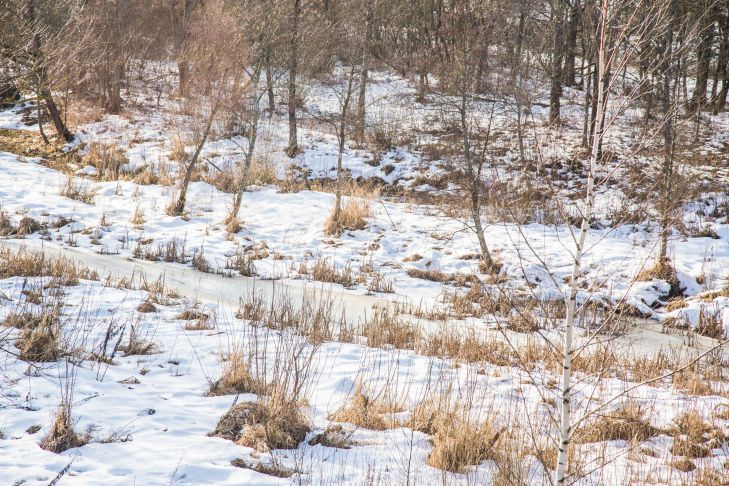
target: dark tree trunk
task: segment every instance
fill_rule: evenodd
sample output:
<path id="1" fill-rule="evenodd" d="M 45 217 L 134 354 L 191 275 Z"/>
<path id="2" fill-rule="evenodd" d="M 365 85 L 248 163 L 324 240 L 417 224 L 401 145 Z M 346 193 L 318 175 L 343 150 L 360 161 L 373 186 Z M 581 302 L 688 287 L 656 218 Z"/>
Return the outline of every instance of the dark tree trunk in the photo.
<path id="1" fill-rule="evenodd" d="M 564 85 L 572 87 L 576 85 L 575 76 L 575 65 L 577 38 L 581 10 L 580 5 L 580 0 L 572 0 L 572 4 L 570 8 L 569 19 L 567 30 L 564 58 L 564 65 L 562 75 L 562 81 Z"/>
<path id="2" fill-rule="evenodd" d="M 692 108 L 698 111 L 702 109 L 706 105 L 707 82 L 709 78 L 710 63 L 711 57 L 711 48 L 713 43 L 714 33 L 714 17 L 711 11 L 704 13 L 702 24 L 702 30 L 699 44 L 697 48 L 697 60 L 696 85 L 691 102 Z"/>
<path id="3" fill-rule="evenodd" d="M 271 71 L 270 56 L 270 51 L 267 52 L 265 59 L 266 84 L 266 88 L 268 103 L 268 110 L 271 115 L 275 112 L 275 97 L 274 88 L 273 75 Z"/>
<path id="4" fill-rule="evenodd" d="M 301 9 L 301 0 L 293 0 L 293 9 L 291 23 L 290 54 L 288 71 L 288 116 L 289 136 L 287 154 L 291 159 L 298 154 L 297 131 L 297 117 L 296 113 L 297 103 L 296 80 L 298 64 L 299 24 Z"/>
<path id="5" fill-rule="evenodd" d="M 551 125 L 560 122 L 560 100 L 562 92 L 562 65 L 564 57 L 563 21 L 564 13 L 564 9 L 563 0 L 554 0 L 553 13 L 554 30 L 553 37 L 553 47 L 550 77 L 550 106 L 549 121 Z"/>

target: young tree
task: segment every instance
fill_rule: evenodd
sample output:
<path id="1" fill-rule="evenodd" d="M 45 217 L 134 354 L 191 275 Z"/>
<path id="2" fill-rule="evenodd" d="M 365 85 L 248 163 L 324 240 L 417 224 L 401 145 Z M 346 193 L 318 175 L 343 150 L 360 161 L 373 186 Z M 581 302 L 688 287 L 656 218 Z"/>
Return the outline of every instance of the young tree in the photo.
<path id="1" fill-rule="evenodd" d="M 178 197 L 167 209 L 169 215 L 182 215 L 185 209 L 188 186 L 198 165 L 203 147 L 213 133 L 214 125 L 221 114 L 230 108 L 231 100 L 239 99 L 241 87 L 241 59 L 247 59 L 247 54 L 236 40 L 237 27 L 233 18 L 229 16 L 223 0 L 207 2 L 204 9 L 199 10 L 191 21 L 189 42 L 183 59 L 189 70 L 188 94 L 184 102 L 191 113 L 189 129 L 194 143 L 193 155 L 186 155 L 181 163 L 180 172 L 181 178 Z"/>
<path id="2" fill-rule="evenodd" d="M 442 52 L 438 57 L 444 60 L 436 66 L 439 77 L 438 88 L 429 90 L 443 113 L 447 128 L 456 134 L 455 159 L 460 167 L 459 179 L 467 197 L 474 233 L 477 238 L 483 267 L 490 272 L 498 272 L 498 266 L 492 257 L 485 237 L 482 219 L 482 207 L 486 190 L 484 171 L 487 163 L 491 119 L 484 126 L 479 117 L 478 108 L 484 104 L 477 100 L 485 73 L 491 45 L 495 18 L 483 5 L 465 0 L 456 3 L 451 11 L 444 15 L 444 34 L 450 39 L 448 52 Z"/>
<path id="3" fill-rule="evenodd" d="M 298 153 L 297 116 L 296 110 L 297 106 L 297 91 L 296 87 L 298 66 L 299 62 L 299 55 L 301 4 L 301 0 L 291 0 L 291 25 L 288 70 L 288 124 L 289 132 L 287 152 L 288 156 L 292 159 Z"/>
<path id="4" fill-rule="evenodd" d="M 231 232 L 237 232 L 239 228 L 238 217 L 244 194 L 247 187 L 248 177 L 257 141 L 261 111 L 261 99 L 266 91 L 261 88 L 261 78 L 263 71 L 269 60 L 274 43 L 280 32 L 282 16 L 276 2 L 265 0 L 253 0 L 232 8 L 230 15 L 235 18 L 238 31 L 235 37 L 240 50 L 250 54 L 245 58 L 241 58 L 239 69 L 244 74 L 241 89 L 245 100 L 234 113 L 239 132 L 247 137 L 247 146 L 244 150 L 243 166 L 236 184 L 236 190 L 231 210 L 225 221 Z M 266 71 L 267 80 L 271 80 L 270 67 Z"/>
<path id="5" fill-rule="evenodd" d="M 67 142 L 74 138 L 65 123 L 52 93 L 53 79 L 49 70 L 57 55 L 58 42 L 67 28 L 74 11 L 70 2 L 47 2 L 43 0 L 1 0 L 0 5 L 0 23 L 3 27 L 0 31 L 0 54 L 6 61 L 6 67 L 12 74 L 14 84 L 21 89 L 36 93 L 39 105 L 43 101 L 58 135 Z M 38 122 L 43 123 L 41 113 Z"/>

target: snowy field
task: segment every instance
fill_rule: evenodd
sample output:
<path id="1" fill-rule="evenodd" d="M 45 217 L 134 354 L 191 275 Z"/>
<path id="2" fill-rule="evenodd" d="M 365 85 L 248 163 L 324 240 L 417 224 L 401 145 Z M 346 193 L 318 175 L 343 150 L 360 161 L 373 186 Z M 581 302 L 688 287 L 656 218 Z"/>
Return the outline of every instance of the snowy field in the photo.
<path id="1" fill-rule="evenodd" d="M 541 211 L 530 207 L 528 218 L 504 217 L 503 208 L 485 214 L 485 237 L 501 267 L 498 276 L 485 275 L 479 268 L 478 243 L 463 207 L 438 203 L 463 197 L 453 185 L 429 186 L 449 173 L 445 161 L 426 157 L 424 147 L 440 140 L 427 130 L 435 116 L 427 104 L 414 103 L 415 91 L 406 80 L 381 72 L 373 77 L 370 114 L 420 139 L 375 153 L 366 146 L 347 145 L 343 163 L 354 179 L 379 179 L 380 190 L 344 197 L 367 202 L 371 211 L 365 228 L 330 237 L 322 229 L 336 198 L 324 181 L 336 177 L 337 140 L 313 119 L 304 119 L 300 135 L 303 152 L 293 159 L 286 157 L 286 124 L 283 115 L 265 116 L 257 150 L 271 177 L 251 186 L 242 199 L 241 230 L 231 235 L 224 222 L 234 196 L 215 186 L 215 168 L 239 165 L 248 142 L 243 138 L 210 140 L 203 148 L 204 171 L 190 184 L 185 215 L 171 217 L 164 210 L 177 194 L 174 176 L 180 168 L 172 155 L 186 121 L 173 100 L 143 100 L 122 116 L 105 116 L 77 127 L 78 140 L 63 149 L 81 157 L 51 161 L 25 154 L 0 151 L 0 219 L 13 229 L 4 236 L 28 242 L 28 256 L 45 242 L 52 248 L 71 247 L 70 258 L 95 269 L 92 254 L 121 261 L 109 279 L 104 271 L 67 281 L 65 272 L 12 272 L 16 241 L 0 257 L 0 331 L 0 484 L 65 485 L 204 485 L 547 484 L 554 463 L 559 371 L 545 342 L 559 346 L 561 313 L 547 314 L 569 289 L 577 227 L 554 219 L 554 200 L 569 214 L 580 191 L 580 171 L 559 170 Z M 638 157 L 603 168 L 606 183 L 599 186 L 597 217 L 589 232 L 577 302 L 594 304 L 598 316 L 626 313 L 632 328 L 628 338 L 593 334 L 588 324 L 577 329 L 580 342 L 594 342 L 576 368 L 575 415 L 585 417 L 574 445 L 581 484 L 727 484 L 729 393 L 722 343 L 729 325 L 729 223 L 726 212 L 726 161 L 711 167 L 689 164 L 684 170 L 707 186 L 685 205 L 669 243 L 683 297 L 669 299 L 670 286 L 665 280 L 638 277 L 655 259 L 659 233 L 654 223 L 615 220 L 618 211 L 642 207 L 629 174 L 645 160 Z M 250 437 L 223 437 L 219 421 L 233 406 L 279 402 L 298 411 L 306 425 L 302 438 L 289 447 L 272 447 L 271 431 L 249 427 Z M 551 130 L 541 122 L 547 113 L 537 106 L 533 114 L 538 151 L 545 160 L 568 159 L 579 151 L 581 111 L 567 102 L 564 126 Z M 488 179 L 518 186 L 537 176 L 517 165 L 511 117 L 504 105 L 495 120 L 505 134 Z M 256 307 L 250 279 L 316 289 L 322 301 L 307 307 L 296 299 Z M 442 467 L 443 444 L 457 429 L 485 439 L 490 446 L 467 467 Z M 58 454 L 40 447 L 58 419 L 59 403 L 69 403 L 79 444 Z M 126 158 L 119 180 L 102 181 L 86 156 L 94 144 L 120 149 Z M 60 351 L 50 359 L 35 359 L 23 345 L 28 322 L 42 322 Z M 722 158 L 727 154 L 729 117 L 714 116 L 702 155 Z M 634 147 L 623 113 L 604 144 L 620 159 Z M 308 326 L 331 297 L 371 311 L 324 317 L 324 330 Z M 38 130 L 23 124 L 20 109 L 0 111 L 0 134 Z M 210 392 L 232 368 L 254 380 L 254 386 Z M 140 273 L 162 274 L 185 268 L 179 288 L 140 278 Z M 319 86 L 309 87 L 309 104 L 324 109 L 333 102 Z M 485 310 L 502 295 L 518 296 L 515 310 Z M 720 329 L 712 338 L 694 335 L 709 322 Z M 304 174 L 296 190 L 286 190 L 292 170 Z M 520 318 L 538 323 L 527 332 L 513 327 Z M 290 317 L 274 315 L 273 307 L 293 305 Z M 438 324 L 441 333 L 418 328 L 419 321 Z M 142 183 L 139 174 L 156 174 L 155 183 Z M 318 285 L 318 269 L 331 277 Z M 616 432 L 640 423 L 639 432 Z M 226 286 L 216 299 L 214 285 Z"/>

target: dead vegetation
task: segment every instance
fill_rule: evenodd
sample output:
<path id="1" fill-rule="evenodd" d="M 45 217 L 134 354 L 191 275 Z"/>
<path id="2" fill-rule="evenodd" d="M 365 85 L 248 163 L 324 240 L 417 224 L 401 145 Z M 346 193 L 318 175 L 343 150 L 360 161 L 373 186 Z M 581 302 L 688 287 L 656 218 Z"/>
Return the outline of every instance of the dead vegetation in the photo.
<path id="1" fill-rule="evenodd" d="M 72 448 L 80 447 L 84 445 L 89 441 L 88 437 L 80 434 L 75 431 L 71 415 L 71 406 L 66 403 L 62 403 L 57 412 L 53 423 L 49 432 L 44 438 L 39 447 L 45 450 L 56 453 L 61 453 Z"/>
<path id="2" fill-rule="evenodd" d="M 6 248 L 0 248 L 0 278 L 19 277 L 51 277 L 54 281 L 46 285 L 72 286 L 77 285 L 81 279 L 88 280 L 99 280 L 98 274 L 65 258 L 48 258 L 42 253 L 21 249 L 16 251 Z"/>
<path id="3" fill-rule="evenodd" d="M 153 340 L 149 339 L 147 335 L 143 333 L 139 326 L 133 324 L 129 326 L 127 342 L 118 346 L 118 350 L 123 352 L 126 356 L 155 354 L 159 352 L 159 349 L 157 345 Z"/>
<path id="4" fill-rule="evenodd" d="M 366 219 L 371 217 L 371 210 L 369 200 L 357 199 L 349 197 L 345 200 L 338 213 L 334 209 L 325 221 L 323 229 L 325 234 L 333 236 L 339 236 L 345 231 L 355 231 L 365 229 L 367 224 Z"/>
<path id="5" fill-rule="evenodd" d="M 434 394 L 426 397 L 416 405 L 405 425 L 415 430 L 428 434 L 433 445 L 427 461 L 429 466 L 455 473 L 462 473 L 467 467 L 481 464 L 484 460 L 497 458 L 496 446 L 504 430 L 495 426 L 492 418 L 478 420 L 471 415 L 471 402 L 465 397 L 457 398 L 455 392 L 448 391 L 444 393 Z"/>
<path id="6" fill-rule="evenodd" d="M 394 421 L 391 414 L 401 411 L 399 406 L 369 392 L 365 390 L 360 382 L 355 387 L 353 395 L 347 401 L 339 410 L 329 416 L 329 420 L 349 423 L 358 427 L 376 430 L 384 430 L 393 427 Z"/>
<path id="7" fill-rule="evenodd" d="M 267 391 L 267 384 L 262 380 L 254 377 L 251 372 L 250 365 L 246 360 L 243 351 L 239 349 L 234 349 L 227 357 L 223 364 L 223 369 L 221 377 L 211 385 L 207 393 L 208 396 L 230 395 L 244 393 L 251 393 L 259 395 L 264 395 Z"/>
<path id="8" fill-rule="evenodd" d="M 309 422 L 301 412 L 296 404 L 279 398 L 270 398 L 249 402 L 245 402 L 235 405 L 222 416 L 211 435 L 233 441 L 240 445 L 252 448 L 260 452 L 266 452 L 276 449 L 294 449 L 303 441 L 310 430 Z"/>
<path id="9" fill-rule="evenodd" d="M 575 440 L 579 443 L 592 443 L 616 440 L 643 442 L 653 437 L 660 435 L 661 431 L 650 424 L 649 411 L 645 406 L 633 401 L 629 401 L 622 404 L 616 410 L 597 416 L 590 422 L 584 425 L 582 429 L 577 432 Z"/>
<path id="10" fill-rule="evenodd" d="M 70 175 L 67 179 L 65 186 L 62 187 L 59 193 L 61 196 L 82 202 L 86 204 L 93 205 L 97 191 L 89 182 L 81 180 L 77 180 Z"/>
<path id="11" fill-rule="evenodd" d="M 117 181 L 123 173 L 122 169 L 129 161 L 124 151 L 116 145 L 110 144 L 92 143 L 88 145 L 87 153 L 80 160 L 85 164 L 94 167 L 97 171 L 96 177 L 100 180 L 105 181 Z"/>

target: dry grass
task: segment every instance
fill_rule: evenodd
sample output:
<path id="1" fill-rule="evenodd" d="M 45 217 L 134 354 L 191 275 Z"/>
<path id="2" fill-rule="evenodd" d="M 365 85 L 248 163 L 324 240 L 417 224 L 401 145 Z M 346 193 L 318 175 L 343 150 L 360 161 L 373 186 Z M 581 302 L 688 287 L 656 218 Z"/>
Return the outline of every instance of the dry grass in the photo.
<path id="1" fill-rule="evenodd" d="M 157 354 L 160 351 L 156 343 L 142 335 L 141 333 L 135 325 L 131 325 L 128 336 L 127 343 L 119 345 L 118 350 L 124 352 L 125 356 Z"/>
<path id="2" fill-rule="evenodd" d="M 585 424 L 576 434 L 575 439 L 576 443 L 592 443 L 616 440 L 643 442 L 660 434 L 660 430 L 650 424 L 647 408 L 633 401 L 627 401 L 614 411 L 597 417 L 589 423 Z"/>
<path id="3" fill-rule="evenodd" d="M 355 333 L 366 338 L 368 346 L 381 348 L 382 347 L 391 346 L 398 349 L 415 349 L 423 338 L 422 333 L 408 321 L 401 318 L 397 311 L 386 307 L 375 310 L 373 314 Z"/>
<path id="4" fill-rule="evenodd" d="M 362 230 L 366 228 L 366 219 L 371 217 L 371 209 L 369 200 L 351 198 L 347 198 L 342 205 L 338 216 L 333 209 L 324 224 L 323 230 L 326 235 L 339 236 L 345 231 L 351 231 Z"/>
<path id="5" fill-rule="evenodd" d="M 256 274 L 255 267 L 252 260 L 244 248 L 238 247 L 232 255 L 227 255 L 224 268 L 228 270 L 236 270 L 241 276 L 251 277 Z"/>
<path id="6" fill-rule="evenodd" d="M 309 422 L 299 409 L 295 402 L 279 398 L 272 397 L 267 400 L 262 399 L 254 402 L 246 402 L 235 405 L 224 414 L 219 421 L 211 435 L 233 441 L 240 445 L 252 448 L 260 452 L 266 452 L 276 449 L 295 449 L 305 438 L 310 429 Z"/>
<path id="7" fill-rule="evenodd" d="M 72 422 L 70 405 L 66 404 L 61 404 L 52 425 L 51 429 L 39 446 L 44 450 L 56 453 L 60 453 L 72 448 L 80 447 L 84 445 L 88 442 L 88 437 L 83 436 L 78 434 L 75 430 Z"/>
<path id="8" fill-rule="evenodd" d="M 496 428 L 491 420 L 487 420 L 480 422 L 471 417 L 470 410 L 467 406 L 452 403 L 451 397 L 446 394 L 435 397 L 430 397 L 420 402 L 413 410 L 405 425 L 413 429 L 431 435 L 432 449 L 427 461 L 430 466 L 454 473 L 463 472 L 469 466 L 477 465 L 490 458 L 495 458 L 495 447 L 504 430 Z"/>
<path id="9" fill-rule="evenodd" d="M 358 427 L 376 430 L 385 430 L 391 427 L 393 420 L 383 417 L 401 410 L 398 406 L 382 399 L 378 397 L 373 397 L 371 393 L 365 391 L 360 382 L 355 387 L 354 393 L 345 405 L 339 410 L 329 416 L 329 420 L 349 423 Z"/>
<path id="10" fill-rule="evenodd" d="M 679 297 L 683 294 L 683 290 L 680 285 L 675 268 L 668 261 L 656 264 L 652 267 L 643 269 L 636 277 L 636 281 L 650 281 L 656 279 L 663 280 L 669 283 L 670 286 L 669 297 Z"/>
<path id="11" fill-rule="evenodd" d="M 92 143 L 88 146 L 88 151 L 82 158 L 82 163 L 93 166 L 97 169 L 97 179 L 105 181 L 115 181 L 119 179 L 121 172 L 121 167 L 129 162 L 124 151 L 115 145 Z"/>
<path id="12" fill-rule="evenodd" d="M 673 438 L 672 454 L 676 456 L 683 456 L 687 458 L 703 458 L 712 456 L 712 449 L 723 447 L 726 442 L 727 438 L 723 431 L 719 428 L 713 426 L 705 420 L 703 416 L 696 410 L 688 410 L 674 419 L 671 431 Z"/>
<path id="13" fill-rule="evenodd" d="M 61 326 L 56 322 L 51 322 L 45 321 L 40 325 L 33 327 L 23 328 L 18 337 L 15 344 L 19 351 L 18 358 L 25 361 L 34 362 L 50 362 L 58 360 L 65 352 L 60 341 L 61 335 Z"/>
<path id="14" fill-rule="evenodd" d="M 130 223 L 139 228 L 146 222 L 144 213 L 141 209 L 139 205 L 137 205 L 133 214 L 130 220 Z"/>
<path id="15" fill-rule="evenodd" d="M 339 424 L 335 424 L 333 425 L 329 425 L 322 433 L 318 434 L 308 441 L 308 444 L 312 446 L 319 445 L 326 447 L 341 449 L 350 449 L 354 444 L 350 437 L 352 433 L 347 431 Z"/>
<path id="16" fill-rule="evenodd" d="M 85 181 L 77 181 L 72 177 L 67 178 L 66 186 L 62 187 L 59 193 L 61 196 L 76 200 L 88 204 L 93 205 L 95 196 L 97 191 L 91 184 Z"/>
<path id="17" fill-rule="evenodd" d="M 17 226 L 12 223 L 12 221 L 5 211 L 0 209 L 0 236 L 7 236 L 22 237 L 45 229 L 47 225 L 42 224 L 33 218 L 28 216 L 23 216 L 18 223 Z"/>
<path id="18" fill-rule="evenodd" d="M 436 282 L 445 283 L 454 280 L 454 277 L 439 270 L 422 269 L 414 268 L 408 268 L 407 271 L 408 276 L 415 278 Z"/>
<path id="19" fill-rule="evenodd" d="M 717 310 L 712 313 L 712 310 L 702 306 L 699 313 L 699 321 L 695 329 L 697 334 L 716 339 L 724 339 L 726 332 L 726 330 L 722 320 L 721 313 Z"/>
<path id="20" fill-rule="evenodd" d="M 245 359 L 244 354 L 241 350 L 235 349 L 227 358 L 223 365 L 223 369 L 221 377 L 211 385 L 207 393 L 208 396 L 230 395 L 241 393 L 252 393 L 260 395 L 265 394 L 267 390 L 266 383 L 261 380 L 256 378 L 251 374 L 249 364 Z"/>
<path id="21" fill-rule="evenodd" d="M 310 274 L 312 278 L 316 281 L 340 284 L 346 288 L 352 288 L 357 282 L 348 262 L 340 271 L 333 262 L 331 258 L 327 258 L 317 257 L 310 269 L 306 269 L 306 272 Z"/>

